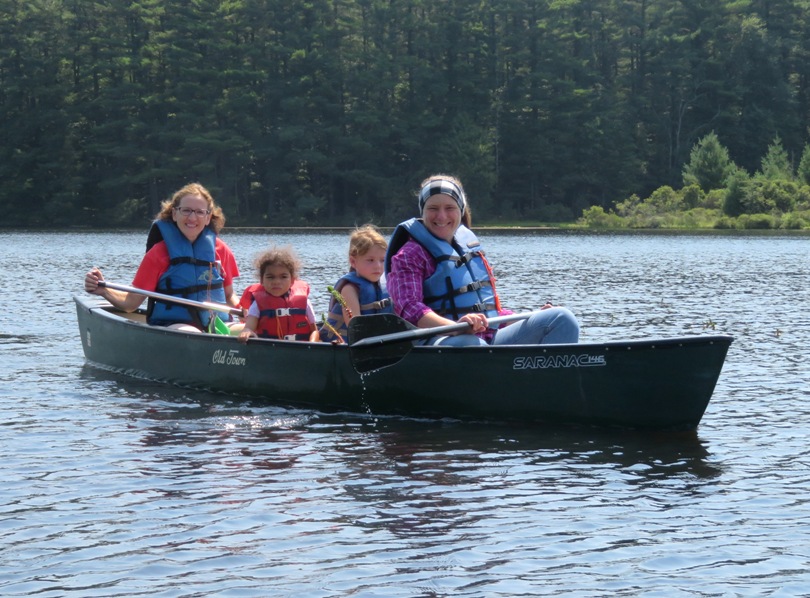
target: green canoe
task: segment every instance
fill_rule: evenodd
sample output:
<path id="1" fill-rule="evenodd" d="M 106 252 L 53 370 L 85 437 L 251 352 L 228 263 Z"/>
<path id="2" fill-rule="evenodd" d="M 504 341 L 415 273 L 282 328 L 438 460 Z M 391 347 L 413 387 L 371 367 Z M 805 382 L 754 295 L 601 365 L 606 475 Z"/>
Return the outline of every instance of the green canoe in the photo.
<path id="1" fill-rule="evenodd" d="M 143 313 L 124 314 L 97 297 L 75 296 L 78 324 L 84 352 L 88 362 L 106 369 L 186 387 L 215 391 L 279 404 L 331 412 L 341 411 L 419 417 L 554 423 L 578 423 L 650 429 L 693 429 L 698 425 L 711 398 L 732 339 L 726 335 L 702 335 L 642 341 L 637 340 L 569 345 L 450 347 L 410 346 L 392 365 L 360 374 L 348 345 L 255 339 L 241 345 L 235 337 L 180 332 L 146 325 Z"/>

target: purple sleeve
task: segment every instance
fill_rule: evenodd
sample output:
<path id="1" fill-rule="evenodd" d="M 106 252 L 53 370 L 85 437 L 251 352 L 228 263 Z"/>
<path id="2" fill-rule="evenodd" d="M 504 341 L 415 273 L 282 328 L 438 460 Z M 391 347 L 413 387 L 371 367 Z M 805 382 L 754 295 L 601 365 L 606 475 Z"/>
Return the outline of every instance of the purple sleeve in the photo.
<path id="1" fill-rule="evenodd" d="M 418 243 L 410 240 L 392 257 L 391 270 L 386 277 L 388 291 L 393 303 L 395 313 L 415 326 L 424 315 L 432 310 L 424 303 L 423 286 L 423 281 L 435 271 L 435 266 L 431 257 Z"/>

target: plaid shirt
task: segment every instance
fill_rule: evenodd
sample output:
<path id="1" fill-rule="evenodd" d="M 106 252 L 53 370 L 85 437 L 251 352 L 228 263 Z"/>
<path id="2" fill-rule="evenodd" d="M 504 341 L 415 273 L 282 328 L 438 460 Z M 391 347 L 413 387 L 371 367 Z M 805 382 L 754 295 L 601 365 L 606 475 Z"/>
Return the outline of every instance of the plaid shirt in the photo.
<path id="1" fill-rule="evenodd" d="M 433 274 L 436 269 L 435 261 L 425 248 L 411 238 L 392 258 L 390 271 L 386 276 L 387 288 L 393 304 L 394 312 L 407 321 L 415 325 L 426 314 L 433 310 L 424 303 L 423 281 Z M 495 330 L 489 329 L 485 332 L 477 335 L 490 342 L 495 334 Z M 499 315 L 505 315 L 514 313 L 510 310 L 502 309 Z"/>
<path id="2" fill-rule="evenodd" d="M 392 301 L 395 313 L 415 326 L 421 318 L 432 310 L 424 302 L 423 281 L 434 273 L 436 268 L 433 258 L 422 246 L 413 240 L 409 240 L 403 246 L 392 258 L 390 271 L 386 276 L 387 289 Z"/>

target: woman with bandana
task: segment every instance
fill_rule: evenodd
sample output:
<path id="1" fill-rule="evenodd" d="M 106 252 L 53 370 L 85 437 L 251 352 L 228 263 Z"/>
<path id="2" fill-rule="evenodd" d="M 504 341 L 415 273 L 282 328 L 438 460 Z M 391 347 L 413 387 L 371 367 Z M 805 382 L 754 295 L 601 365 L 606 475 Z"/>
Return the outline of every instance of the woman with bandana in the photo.
<path id="1" fill-rule="evenodd" d="M 555 307 L 548 303 L 530 317 L 498 329 L 489 327 L 488 318 L 513 313 L 501 307 L 495 288 L 495 280 L 479 240 L 470 229 L 471 217 L 469 205 L 460 181 L 450 175 L 436 174 L 423 181 L 418 196 L 418 206 L 421 217 L 408 220 L 398 225 L 390 241 L 385 266 L 388 289 L 396 314 L 422 329 L 463 322 L 471 325 L 467 333 L 431 338 L 427 343 L 457 346 L 491 344 L 557 344 L 578 342 L 579 325 L 574 315 L 566 308 Z"/>

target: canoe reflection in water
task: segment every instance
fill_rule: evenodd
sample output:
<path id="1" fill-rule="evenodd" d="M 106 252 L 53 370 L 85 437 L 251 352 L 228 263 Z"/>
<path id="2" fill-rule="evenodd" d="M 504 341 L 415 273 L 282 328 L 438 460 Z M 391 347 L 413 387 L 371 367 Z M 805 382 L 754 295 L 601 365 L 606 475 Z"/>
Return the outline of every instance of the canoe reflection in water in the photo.
<path id="1" fill-rule="evenodd" d="M 144 447 L 138 459 L 145 474 L 168 480 L 165 491 L 195 492 L 245 504 L 266 501 L 292 518 L 297 505 L 311 501 L 310 510 L 322 509 L 325 494 L 344 505 L 340 511 L 333 506 L 327 512 L 350 512 L 351 526 L 368 531 L 383 530 L 397 537 L 446 543 L 448 533 L 469 534 L 485 511 L 496 515 L 498 503 L 511 505 L 510 518 L 525 516 L 525 524 L 540 533 L 555 526 L 538 517 L 538 506 L 548 505 L 547 515 L 561 505 L 560 517 L 576 517 L 576 510 L 561 508 L 566 504 L 611 509 L 604 496 L 626 495 L 628 502 L 645 500 L 660 493 L 673 503 L 694 501 L 693 493 L 702 491 L 723 473 L 696 431 L 674 432 L 644 431 L 575 425 L 567 426 L 418 419 L 346 413 L 333 414 L 263 405 L 258 401 L 232 399 L 219 394 L 179 388 L 133 378 L 87 365 L 82 378 L 108 384 L 121 405 L 117 412 L 139 429 Z M 519 504 L 534 506 L 518 510 Z"/>

